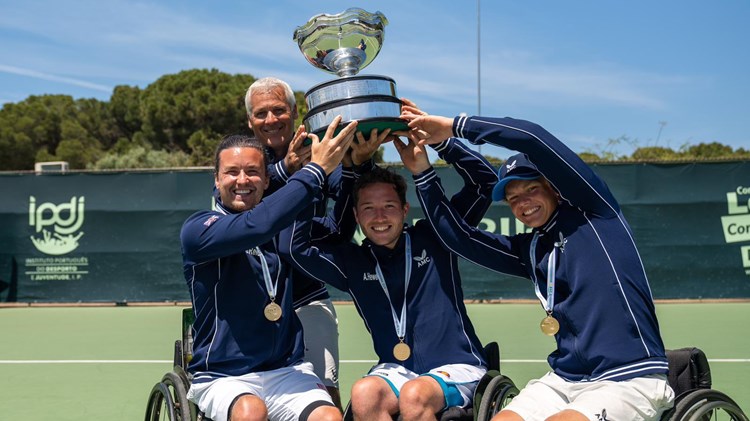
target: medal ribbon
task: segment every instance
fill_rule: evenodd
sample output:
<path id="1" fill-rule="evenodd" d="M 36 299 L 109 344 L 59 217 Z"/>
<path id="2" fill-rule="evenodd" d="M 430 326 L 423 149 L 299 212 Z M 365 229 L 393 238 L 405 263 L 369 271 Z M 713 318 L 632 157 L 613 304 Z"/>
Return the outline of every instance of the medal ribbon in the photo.
<path id="1" fill-rule="evenodd" d="M 391 308 L 392 316 L 397 336 L 403 342 L 406 331 L 406 319 L 407 311 L 406 307 L 407 299 L 407 294 L 411 272 L 411 246 L 409 234 L 405 232 L 404 234 L 405 248 L 405 267 L 404 298 L 400 317 L 398 317 L 392 303 L 384 277 L 378 261 L 373 252 L 376 262 L 376 274 L 379 282 L 389 302 Z"/>
<path id="2" fill-rule="evenodd" d="M 274 303 L 276 295 L 277 292 L 278 282 L 272 282 L 269 268 L 266 260 L 259 246 L 253 249 L 258 253 L 262 267 L 263 276 L 266 288 L 270 299 Z"/>
<path id="3" fill-rule="evenodd" d="M 534 285 L 536 294 L 548 315 L 552 314 L 552 310 L 554 306 L 555 278 L 556 272 L 556 263 L 558 250 L 564 245 L 565 241 L 560 232 L 560 242 L 555 242 L 553 249 L 550 254 L 547 265 L 547 286 L 546 290 L 547 294 L 546 298 L 542 295 L 538 284 L 535 279 Z M 531 259 L 534 272 L 534 276 L 536 279 L 536 256 L 535 258 L 536 247 L 539 236 L 538 232 L 535 232 L 531 245 Z"/>

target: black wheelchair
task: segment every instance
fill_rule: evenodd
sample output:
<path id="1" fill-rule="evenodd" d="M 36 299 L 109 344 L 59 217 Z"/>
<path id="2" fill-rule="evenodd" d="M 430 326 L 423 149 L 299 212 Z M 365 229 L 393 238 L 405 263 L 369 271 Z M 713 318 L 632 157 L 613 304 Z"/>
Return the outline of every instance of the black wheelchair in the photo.
<path id="1" fill-rule="evenodd" d="M 691 347 L 672 350 L 667 350 L 669 369 L 668 380 L 675 393 L 675 399 L 673 408 L 663 414 L 660 421 L 701 421 L 720 420 L 749 421 L 747 417 L 734 400 L 724 393 L 711 388 L 712 384 L 710 369 L 707 358 L 703 351 L 697 348 Z M 477 418 L 477 420 L 489 420 L 508 403 L 509 398 L 491 406 L 486 418 Z M 480 417 L 484 414 L 480 413 Z"/>
<path id="2" fill-rule="evenodd" d="M 669 382 L 676 395 L 674 407 L 662 416 L 661 421 L 700 421 L 719 420 L 750 421 L 734 400 L 724 393 L 712 388 L 711 373 L 706 355 L 699 348 L 684 348 L 667 351 L 669 366 Z M 191 330 L 194 319 L 192 308 L 184 308 L 182 314 L 181 338 L 174 342 L 174 366 L 172 371 L 166 373 L 159 382 L 154 385 L 149 394 L 145 417 L 145 421 L 167 420 L 172 421 L 210 421 L 187 397 L 187 391 L 190 386 L 190 377 L 186 371 L 192 352 L 192 341 Z M 485 346 L 485 354 L 489 363 L 488 371 L 479 382 L 474 394 L 473 406 L 469 408 L 450 408 L 438 415 L 439 421 L 488 421 L 520 392 L 511 379 L 500 372 L 500 351 L 497 343 L 493 342 Z M 354 419 L 348 405 L 343 417 L 345 421 Z"/>
<path id="3" fill-rule="evenodd" d="M 192 343 L 191 328 L 195 318 L 191 307 L 182 310 L 182 320 L 181 339 L 175 340 L 173 370 L 164 374 L 160 382 L 156 383 L 150 391 L 144 421 L 211 421 L 197 407 L 194 403 L 187 399 L 187 391 L 190 386 L 190 377 L 186 370 L 192 351 Z M 474 405 L 470 408 L 449 408 L 440 415 L 440 421 L 487 421 L 508 401 L 518 394 L 518 390 L 512 380 L 500 373 L 500 353 L 498 344 L 493 342 L 484 347 L 489 364 L 488 371 L 480 381 L 474 395 Z M 346 419 L 353 419 L 348 406 L 344 415 Z"/>
<path id="4" fill-rule="evenodd" d="M 485 354 L 488 364 L 488 371 L 480 380 L 474 393 L 473 406 L 467 408 L 451 407 L 436 415 L 440 421 L 488 421 L 508 402 L 520 392 L 511 379 L 501 374 L 500 369 L 500 351 L 497 342 L 491 342 L 484 347 Z M 349 403 L 344 412 L 344 421 L 353 421 L 353 414 Z M 398 414 L 393 420 L 401 420 Z"/>
<path id="5" fill-rule="evenodd" d="M 211 421 L 200 412 L 195 404 L 187 399 L 187 392 L 190 386 L 190 377 L 186 371 L 187 365 L 192 355 L 192 325 L 194 321 L 194 314 L 191 307 L 182 310 L 182 320 L 181 339 L 176 340 L 174 346 L 174 366 L 172 371 L 166 373 L 159 382 L 154 385 L 150 392 L 145 415 L 145 421 L 158 421 L 162 420 L 177 421 Z"/>
<path id="6" fill-rule="evenodd" d="M 672 409 L 665 413 L 662 417 L 662 421 L 723 420 L 748 421 L 747 417 L 734 400 L 724 393 L 711 388 L 712 384 L 711 375 L 708 360 L 703 351 L 697 348 L 692 347 L 672 350 L 667 351 L 669 366 L 669 382 L 675 393 L 675 403 Z"/>

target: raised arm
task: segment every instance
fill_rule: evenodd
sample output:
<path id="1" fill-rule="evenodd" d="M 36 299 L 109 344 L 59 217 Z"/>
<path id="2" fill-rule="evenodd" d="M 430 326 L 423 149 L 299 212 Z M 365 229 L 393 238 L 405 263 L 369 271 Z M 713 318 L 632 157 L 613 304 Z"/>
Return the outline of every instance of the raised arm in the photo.
<path id="1" fill-rule="evenodd" d="M 351 241 L 356 230 L 356 220 L 354 216 L 352 195 L 351 194 L 355 178 L 355 172 L 350 168 L 341 166 L 333 173 L 340 173 L 337 182 L 337 192 L 335 196 L 326 194 L 323 201 L 314 205 L 316 210 L 311 229 L 311 241 L 324 241 L 332 243 L 346 242 Z M 327 207 L 329 198 L 334 201 L 333 208 L 329 211 Z"/>
<path id="2" fill-rule="evenodd" d="M 451 138 L 434 146 L 441 158 L 452 165 L 462 178 L 464 182 L 463 188 L 452 196 L 451 203 L 463 220 L 474 226 L 478 225 L 492 202 L 491 196 L 492 190 L 498 179 L 495 169 L 479 154 L 469 149 L 457 139 Z M 436 175 L 429 162 L 424 145 L 420 145 L 415 136 L 407 135 L 407 143 L 399 139 L 394 139 L 394 143 L 404 164 L 414 176 L 416 184 Z"/>
<path id="3" fill-rule="evenodd" d="M 279 238 L 279 254 L 298 270 L 307 276 L 318 281 L 327 283 L 346 292 L 347 286 L 346 278 L 341 256 L 352 243 L 342 243 L 336 244 L 311 240 L 314 210 L 313 206 L 308 206 L 289 227 L 281 231 Z"/>
<path id="4" fill-rule="evenodd" d="M 314 141 L 312 149 L 312 157 L 310 162 L 292 176 L 287 184 L 276 192 L 266 197 L 252 209 L 238 213 L 230 213 L 220 206 L 220 212 L 200 212 L 190 217 L 183 226 L 181 233 L 182 252 L 194 262 L 201 262 L 215 259 L 244 251 L 267 242 L 282 229 L 292 223 L 299 212 L 317 198 L 322 198 L 322 187 L 326 176 L 340 163 L 354 136 L 355 123 L 344 128 L 337 136 L 333 136 L 335 127 L 340 121 L 340 115 L 334 121 L 326 134 L 326 142 Z"/>
<path id="5" fill-rule="evenodd" d="M 282 229 L 291 224 L 298 213 L 317 197 L 322 197 L 322 188 L 325 177 L 325 173 L 319 165 L 310 163 L 293 176 L 287 184 L 276 192 L 266 197 L 251 210 L 239 213 L 230 213 L 224 210 L 199 212 L 191 216 L 184 224 L 180 235 L 184 254 L 197 263 L 216 259 L 247 250 L 267 242 Z"/>
<path id="6" fill-rule="evenodd" d="M 329 175 L 326 186 L 325 197 L 335 202 L 331 212 L 327 211 L 327 200 L 319 204 L 312 233 L 312 241 L 322 240 L 333 242 L 351 241 L 356 231 L 356 220 L 354 216 L 351 193 L 354 182 L 358 176 L 372 169 L 375 165 L 372 158 L 382 144 L 390 140 L 389 129 L 380 134 L 376 128 L 370 132 L 370 137 L 366 140 L 360 132 L 356 132 L 355 139 L 350 145 L 350 149 L 338 167 Z"/>
<path id="7" fill-rule="evenodd" d="M 426 218 L 436 236 L 441 242 L 444 247 L 452 253 L 485 268 L 498 272 L 528 278 L 527 273 L 520 257 L 522 253 L 519 239 L 489 233 L 467 223 L 447 199 L 438 177 L 431 168 L 419 180 L 415 179 L 417 190 L 417 195 Z"/>
<path id="8" fill-rule="evenodd" d="M 557 191 L 561 193 L 561 198 L 580 208 L 605 216 L 613 216 L 619 213 L 619 205 L 602 179 L 571 150 L 554 136 L 538 125 L 527 121 L 507 118 L 471 117 L 457 117 L 453 119 L 435 116 L 415 116 L 407 118 L 414 132 L 420 137 L 420 141 L 427 144 L 438 143 L 446 133 L 469 140 L 473 144 L 487 143 L 525 153 L 536 166 L 542 175 L 550 181 Z"/>
<path id="9" fill-rule="evenodd" d="M 473 226 L 478 226 L 492 202 L 492 191 L 498 180 L 498 176 L 494 167 L 479 153 L 469 148 L 456 138 L 449 138 L 447 141 L 434 145 L 434 149 L 438 152 L 439 156 L 452 166 L 463 180 L 463 188 L 453 195 L 450 200 L 453 207 L 466 222 Z"/>

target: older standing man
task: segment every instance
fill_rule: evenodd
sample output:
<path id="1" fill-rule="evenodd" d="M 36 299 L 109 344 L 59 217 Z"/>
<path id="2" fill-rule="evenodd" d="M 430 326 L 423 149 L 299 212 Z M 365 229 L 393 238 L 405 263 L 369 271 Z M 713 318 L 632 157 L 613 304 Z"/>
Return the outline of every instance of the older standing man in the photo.
<path id="1" fill-rule="evenodd" d="M 267 77 L 255 81 L 247 91 L 245 99 L 249 126 L 260 141 L 273 151 L 272 163 L 269 167 L 270 193 L 286 184 L 290 177 L 309 161 L 311 152 L 310 145 L 305 144 L 308 136 L 303 125 L 295 128 L 294 123 L 299 115 L 293 91 L 287 83 L 277 78 Z M 302 323 L 305 334 L 305 360 L 313 364 L 316 374 L 321 378 L 337 406 L 341 408 L 338 380 L 339 362 L 337 316 L 325 284 L 295 271 L 293 287 L 294 308 Z M 344 178 L 354 177 L 372 168 L 372 156 L 387 138 L 389 131 L 378 134 L 376 130 L 365 143 L 363 136 L 358 134 L 359 142 L 352 143 L 352 153 L 328 176 L 324 192 L 325 198 L 337 199 Z M 341 238 L 351 238 L 356 228 L 356 222 L 343 223 L 339 214 L 333 221 L 342 223 L 337 227 Z M 327 200 L 322 200 L 316 211 L 316 217 L 325 214 Z"/>

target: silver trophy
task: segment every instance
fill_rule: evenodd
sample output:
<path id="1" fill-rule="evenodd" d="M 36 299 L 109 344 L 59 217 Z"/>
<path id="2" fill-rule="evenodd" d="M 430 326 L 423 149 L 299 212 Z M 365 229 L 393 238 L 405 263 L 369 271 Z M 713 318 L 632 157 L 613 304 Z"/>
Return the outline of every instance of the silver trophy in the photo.
<path id="1" fill-rule="evenodd" d="M 401 103 L 396 94 L 396 82 L 389 77 L 374 75 L 356 75 L 359 71 L 371 63 L 378 54 L 383 44 L 384 28 L 388 22 L 381 12 L 370 13 L 360 8 L 351 8 L 335 15 L 321 14 L 314 16 L 305 24 L 295 30 L 293 38 L 310 64 L 329 73 L 337 74 L 339 78 L 313 86 L 304 96 L 308 110 L 303 120 L 307 131 L 321 136 L 337 115 L 342 115 L 342 128 L 347 122 L 358 120 L 357 130 L 367 134 L 375 127 L 381 132 L 389 127 L 392 131 L 408 129 L 405 121 L 400 119 Z"/>

